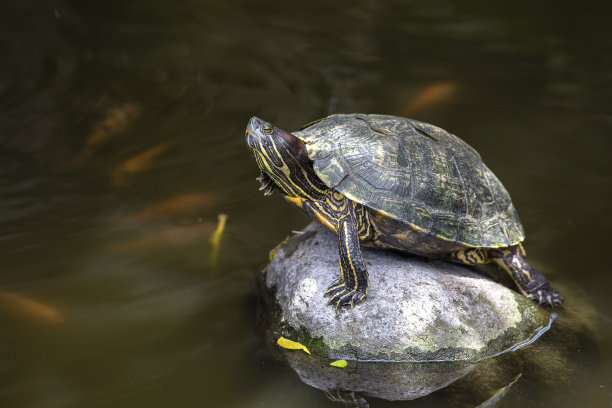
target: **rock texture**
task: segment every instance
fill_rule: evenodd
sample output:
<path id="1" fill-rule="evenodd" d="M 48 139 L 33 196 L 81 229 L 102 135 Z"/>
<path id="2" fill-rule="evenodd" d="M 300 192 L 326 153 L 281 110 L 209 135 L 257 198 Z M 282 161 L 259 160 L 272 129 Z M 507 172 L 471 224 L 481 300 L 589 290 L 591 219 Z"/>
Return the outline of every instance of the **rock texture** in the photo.
<path id="1" fill-rule="evenodd" d="M 271 329 L 274 335 L 283 335 L 306 345 L 315 355 L 337 359 L 372 361 L 472 361 L 496 355 L 510 349 L 517 348 L 535 338 L 545 330 L 549 321 L 548 313 L 519 294 L 465 267 L 447 262 L 423 259 L 387 251 L 363 248 L 363 256 L 371 277 L 368 297 L 352 310 L 344 309 L 337 312 L 334 307 L 327 305 L 323 293 L 339 274 L 336 235 L 319 225 L 311 224 L 300 234 L 293 237 L 281 246 L 271 262 L 262 272 L 261 281 L 268 294 L 265 298 L 271 318 Z"/>

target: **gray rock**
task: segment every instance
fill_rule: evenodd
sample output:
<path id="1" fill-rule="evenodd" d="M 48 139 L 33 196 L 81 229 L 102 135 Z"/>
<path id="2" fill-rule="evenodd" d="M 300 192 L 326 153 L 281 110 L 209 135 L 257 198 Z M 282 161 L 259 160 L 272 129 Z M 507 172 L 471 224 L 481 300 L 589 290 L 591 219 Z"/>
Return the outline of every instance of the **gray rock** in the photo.
<path id="1" fill-rule="evenodd" d="M 497 355 L 505 351 L 516 349 L 538 337 L 549 325 L 549 314 L 521 295 L 463 266 L 442 261 L 422 259 L 388 251 L 362 248 L 364 260 L 369 270 L 370 284 L 367 298 L 353 309 L 337 309 L 326 304 L 327 300 L 323 295 L 326 289 L 339 275 L 336 235 L 316 223 L 311 225 L 282 245 L 262 274 L 261 282 L 268 293 L 265 299 L 270 311 L 272 336 L 285 336 L 306 345 L 315 355 L 335 359 L 370 361 L 473 361 Z"/>

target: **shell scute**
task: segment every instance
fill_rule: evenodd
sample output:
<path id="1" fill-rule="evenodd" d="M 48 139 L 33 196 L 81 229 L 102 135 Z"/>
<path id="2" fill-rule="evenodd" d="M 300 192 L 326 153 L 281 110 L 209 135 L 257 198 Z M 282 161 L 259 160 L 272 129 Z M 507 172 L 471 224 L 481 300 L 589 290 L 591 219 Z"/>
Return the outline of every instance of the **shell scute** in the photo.
<path id="1" fill-rule="evenodd" d="M 425 231 L 438 238 L 470 246 L 494 247 L 515 245 L 524 239 L 523 230 L 509 195 L 501 183 L 482 161 L 479 154 L 464 141 L 440 128 L 429 124 L 395 116 L 351 114 L 347 115 L 334 115 L 317 121 L 295 134 L 305 142 L 316 173 L 330 187 L 377 212 L 385 214 L 410 228 Z"/>

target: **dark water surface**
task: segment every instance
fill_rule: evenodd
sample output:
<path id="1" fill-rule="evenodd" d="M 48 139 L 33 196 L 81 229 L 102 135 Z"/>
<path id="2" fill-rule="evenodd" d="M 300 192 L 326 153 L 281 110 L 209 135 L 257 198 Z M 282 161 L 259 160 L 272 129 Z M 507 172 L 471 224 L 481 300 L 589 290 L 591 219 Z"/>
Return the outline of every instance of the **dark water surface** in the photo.
<path id="1" fill-rule="evenodd" d="M 268 252 L 292 230 L 302 228 L 308 221 L 276 196 L 267 199 L 256 189 L 258 172 L 244 145 L 244 127 L 254 113 L 289 130 L 336 111 L 403 114 L 447 128 L 475 147 L 511 193 L 527 233 L 526 246 L 530 259 L 566 294 L 566 311 L 534 346 L 541 347 L 512 368 L 522 374 L 499 406 L 563 406 L 603 407 L 612 405 L 612 275 L 610 265 L 612 218 L 612 31 L 610 2 L 582 2 L 390 1 L 229 2 L 31 1 L 4 0 L 0 8 L 0 407 L 230 407 L 341 406 L 300 381 L 295 373 L 272 356 L 256 320 L 255 273 L 267 263 Z M 478 393 L 459 395 L 447 390 L 410 403 L 369 399 L 371 407 L 475 406 L 487 399 Z M 216 258 L 209 240 L 221 212 L 229 217 Z"/>

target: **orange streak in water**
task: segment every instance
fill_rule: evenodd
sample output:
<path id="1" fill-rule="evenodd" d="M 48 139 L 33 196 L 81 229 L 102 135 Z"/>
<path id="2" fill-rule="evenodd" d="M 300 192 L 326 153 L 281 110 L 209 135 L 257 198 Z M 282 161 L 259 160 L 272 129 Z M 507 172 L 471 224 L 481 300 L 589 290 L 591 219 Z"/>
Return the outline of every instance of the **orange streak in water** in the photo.
<path id="1" fill-rule="evenodd" d="M 441 102 L 448 100 L 451 95 L 455 92 L 458 87 L 457 83 L 453 81 L 443 81 L 439 82 L 436 82 L 424 88 L 411 99 L 400 111 L 400 115 L 405 116 L 410 116 L 416 112 Z"/>
<path id="2" fill-rule="evenodd" d="M 127 177 L 146 170 L 150 168 L 157 157 L 165 151 L 171 146 L 172 142 L 164 142 L 146 149 L 145 150 L 126 160 L 114 169 L 111 174 L 112 184 L 116 186 L 125 186 L 127 183 Z"/>
<path id="3" fill-rule="evenodd" d="M 208 222 L 182 227 L 170 227 L 147 235 L 147 236 L 130 240 L 115 243 L 108 247 L 109 251 L 116 252 L 139 250 L 149 250 L 156 249 L 160 250 L 164 248 L 179 245 L 184 245 L 208 237 L 215 228 L 215 224 Z"/>
<path id="4" fill-rule="evenodd" d="M 110 138 L 121 132 L 125 131 L 132 122 L 140 115 L 141 109 L 140 105 L 131 103 L 127 103 L 116 107 L 108 109 L 105 113 L 104 118 L 95 124 L 91 133 L 89 134 L 83 147 L 72 163 L 75 165 L 79 165 L 86 161 L 98 148 L 102 144 Z"/>
<path id="5" fill-rule="evenodd" d="M 210 193 L 186 193 L 157 203 L 142 210 L 125 216 L 121 221 L 128 222 L 135 222 L 157 217 L 177 216 L 184 215 L 195 215 L 209 208 L 218 202 L 218 197 Z"/>
<path id="6" fill-rule="evenodd" d="M 65 320 L 58 310 L 51 307 L 40 302 L 11 292 L 0 290 L 0 307 L 9 311 L 16 315 L 48 324 L 57 324 L 61 323 Z"/>

